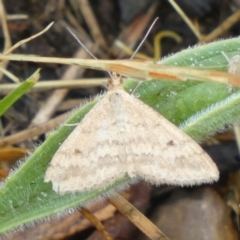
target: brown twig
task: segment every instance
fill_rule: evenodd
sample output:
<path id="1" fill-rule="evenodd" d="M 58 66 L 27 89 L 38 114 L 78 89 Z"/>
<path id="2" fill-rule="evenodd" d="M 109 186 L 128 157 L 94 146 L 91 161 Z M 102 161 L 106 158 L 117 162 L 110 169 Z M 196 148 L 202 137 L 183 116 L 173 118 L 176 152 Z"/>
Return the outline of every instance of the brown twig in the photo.
<path id="1" fill-rule="evenodd" d="M 105 239 L 106 240 L 113 240 L 113 238 L 111 236 L 106 230 L 103 225 L 89 210 L 85 208 L 81 208 L 81 210 L 80 211 L 82 215 L 86 218 L 101 232 Z"/>
<path id="2" fill-rule="evenodd" d="M 91 32 L 92 37 L 93 37 L 96 43 L 97 41 L 100 45 L 102 47 L 106 50 L 108 50 L 107 42 L 106 42 L 104 37 L 102 33 L 98 23 L 93 12 L 88 0 L 78 0 L 79 6 L 83 16 Z"/>
<path id="3" fill-rule="evenodd" d="M 22 40 L 18 42 L 10 48 L 7 49 L 7 51 L 4 51 L 4 55 L 7 55 L 11 53 L 16 49 L 22 45 L 34 39 L 43 34 L 50 29 L 54 22 L 53 22 L 48 25 L 48 26 L 38 33 L 33 35 L 33 36 L 30 37 Z"/>
<path id="4" fill-rule="evenodd" d="M 66 239 L 72 236 L 77 233 L 81 232 L 93 226 L 90 221 L 83 216 L 81 214 L 79 211 L 75 211 L 74 213 L 60 218 L 56 218 L 49 221 L 40 222 L 36 224 L 34 228 L 28 228 L 23 231 L 13 231 L 8 234 L 8 239 L 42 239 L 49 240 Z M 101 221 L 105 221 L 113 217 L 116 210 L 116 208 L 111 205 L 104 202 L 99 202 L 89 205 L 88 210 L 95 214 L 93 215 Z M 0 173 L 1 175 L 1 170 Z"/>
<path id="5" fill-rule="evenodd" d="M 199 42 L 204 43 L 209 42 L 215 40 L 217 38 L 227 30 L 229 29 L 236 23 L 240 20 L 240 10 L 238 10 L 230 16 L 221 24 L 211 32 L 211 33 L 206 36 L 202 37 L 201 41 Z"/>
<path id="6" fill-rule="evenodd" d="M 4 48 L 3 53 L 7 52 L 7 51 L 11 46 L 11 40 L 7 24 L 6 14 L 4 6 L 2 0 L 0 0 L 0 19 L 3 31 L 4 39 L 5 39 L 4 44 Z M 4 69 L 6 69 L 7 66 L 9 61 L 5 61 L 1 63 L 1 67 Z M 0 80 L 2 77 L 2 72 L 0 72 Z"/>
<path id="7" fill-rule="evenodd" d="M 178 13 L 189 27 L 198 39 L 200 41 L 201 41 L 202 37 L 201 33 L 198 30 L 194 25 L 192 22 L 182 10 L 174 0 L 168 0 L 173 7 Z"/>
<path id="8" fill-rule="evenodd" d="M 120 195 L 116 193 L 116 194 L 108 199 L 109 202 L 114 206 L 123 214 L 135 225 L 144 233 L 151 239 L 156 240 L 169 240 L 153 223 L 140 212 L 132 205 L 125 199 Z"/>
<path id="9" fill-rule="evenodd" d="M 5 37 L 6 41 L 5 39 L 4 55 L 7 55 L 11 53 L 20 46 L 43 34 L 44 33 L 49 30 L 49 29 L 53 24 L 53 22 L 46 27 L 46 28 L 40 32 L 28 38 L 22 40 L 18 42 L 13 46 L 11 48 L 11 43 L 7 43 L 9 44 L 5 43 L 8 42 L 8 37 Z M 1 63 L 0 72 L 0 79 L 3 73 L 4 74 L 6 75 L 15 82 L 18 83 L 19 83 L 19 79 L 11 73 L 5 69 L 7 67 L 8 61 L 7 62 L 6 60 Z M 2 20 L 3 24 L 3 27 L 4 35 L 8 36 L 8 30 L 4 29 L 8 27 L 3 23 L 6 22 Z M 1 15 L 1 11 L 3 11 L 3 10 L 0 3 L 0 17 Z"/>
<path id="10" fill-rule="evenodd" d="M 79 23 L 75 17 L 73 15 L 69 9 L 66 9 L 65 13 L 68 20 L 76 29 L 78 34 L 81 35 L 82 38 L 84 42 L 87 41 L 89 41 L 89 37 L 84 29 Z M 70 28 L 70 26 L 67 27 Z M 64 23 L 65 25 L 65 22 Z M 66 24 L 67 26 L 67 23 Z"/>
<path id="11" fill-rule="evenodd" d="M 200 43 L 204 43 L 212 41 L 219 37 L 222 34 L 227 30 L 229 29 L 236 23 L 240 20 L 240 10 L 238 10 L 230 16 L 221 24 L 210 33 L 208 35 L 204 36 L 200 33 L 198 29 L 196 28 L 192 22 L 181 9 L 176 3 L 174 0 L 168 0 L 179 14 L 190 28 L 197 38 Z"/>
<path id="12" fill-rule="evenodd" d="M 3 146 L 16 144 L 40 135 L 55 128 L 56 127 L 70 116 L 67 114 L 63 114 L 44 123 L 31 128 L 29 128 L 27 129 L 11 135 L 0 139 L 0 146 Z"/>

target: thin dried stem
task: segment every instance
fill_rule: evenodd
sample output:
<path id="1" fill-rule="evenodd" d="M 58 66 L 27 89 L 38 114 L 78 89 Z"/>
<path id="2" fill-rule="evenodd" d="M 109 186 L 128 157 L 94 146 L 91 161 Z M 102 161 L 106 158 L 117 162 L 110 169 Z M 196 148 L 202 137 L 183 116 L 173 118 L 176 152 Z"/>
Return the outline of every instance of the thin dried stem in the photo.
<path id="1" fill-rule="evenodd" d="M 13 74 L 6 69 L 1 66 L 0 67 L 0 72 L 7 76 L 9 78 L 14 82 L 16 83 L 20 83 L 19 78 L 18 78 Z M 2 89 L 1 87 L 1 89 L 0 92 Z"/>
<path id="2" fill-rule="evenodd" d="M 0 19 L 3 31 L 4 39 L 4 48 L 3 52 L 5 53 L 11 46 L 11 39 L 7 24 L 6 14 L 4 6 L 2 0 L 0 0 Z M 1 63 L 1 65 L 2 69 L 6 69 L 8 64 L 8 61 L 5 61 Z M 0 72 L 0 80 L 2 77 L 2 72 Z"/>
<path id="3" fill-rule="evenodd" d="M 106 50 L 108 50 L 108 47 L 100 28 L 96 18 L 93 12 L 88 0 L 78 0 L 79 5 L 83 16 L 91 32 L 93 39 L 94 37 L 95 42 L 97 42 Z"/>
<path id="4" fill-rule="evenodd" d="M 27 42 L 30 41 L 35 38 L 41 35 L 50 29 L 50 28 L 53 24 L 55 22 L 50 23 L 45 29 L 44 29 L 38 33 L 28 38 L 22 40 L 18 42 L 8 50 L 5 53 L 4 51 L 4 55 L 7 55 L 11 53 L 16 49 Z"/>
<path id="5" fill-rule="evenodd" d="M 67 79 L 59 81 L 55 80 L 42 80 L 41 82 L 37 82 L 29 91 L 30 92 L 37 92 L 44 91 L 52 89 L 58 89 L 65 88 L 69 89 L 84 88 L 103 86 L 107 84 L 109 78 L 90 78 L 88 79 L 84 78 L 82 79 Z M 17 83 L 15 84 L 1 84 L 0 94 L 5 95 L 20 85 Z M 1 67 L 0 70 L 1 72 Z"/>
<path id="6" fill-rule="evenodd" d="M 113 238 L 111 236 L 106 230 L 103 225 L 89 210 L 85 208 L 81 208 L 81 210 L 80 211 L 82 215 L 86 218 L 101 232 L 105 239 L 106 240 L 113 240 Z"/>
<path id="7" fill-rule="evenodd" d="M 193 24 L 192 22 L 182 10 L 177 4 L 174 0 L 168 0 L 169 2 L 178 13 L 183 19 L 195 35 L 198 39 L 200 42 L 202 38 L 202 35 L 201 34 Z"/>
<path id="8" fill-rule="evenodd" d="M 169 240 L 169 238 L 164 235 L 155 225 L 130 203 L 120 195 L 116 193 L 116 194 L 108 199 L 108 203 L 109 202 L 114 206 L 123 214 L 136 226 L 147 236 L 151 239 L 156 240 Z"/>
<path id="9" fill-rule="evenodd" d="M 14 145 L 15 144 L 28 140 L 45 133 L 57 127 L 61 123 L 69 117 L 69 115 L 67 114 L 63 114 L 44 123 L 36 126 L 37 127 L 27 128 L 27 129 L 11 135 L 0 139 L 0 146 Z"/>
<path id="10" fill-rule="evenodd" d="M 216 28 L 209 34 L 201 39 L 200 43 L 210 42 L 217 38 L 222 34 L 224 33 L 229 29 L 236 23 L 239 22 L 240 18 L 240 10 L 238 10 L 230 16 L 221 24 Z"/>

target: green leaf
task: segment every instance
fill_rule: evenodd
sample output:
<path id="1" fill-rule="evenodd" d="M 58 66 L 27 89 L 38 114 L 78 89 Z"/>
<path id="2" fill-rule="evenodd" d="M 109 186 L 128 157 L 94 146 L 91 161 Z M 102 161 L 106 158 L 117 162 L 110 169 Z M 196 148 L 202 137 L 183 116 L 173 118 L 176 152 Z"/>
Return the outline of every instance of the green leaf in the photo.
<path id="1" fill-rule="evenodd" d="M 73 194 L 69 194 L 61 196 L 52 191 L 51 184 L 43 181 L 45 172 L 52 157 L 57 150 L 59 146 L 66 138 L 74 128 L 64 125 L 56 131 L 50 134 L 46 141 L 39 147 L 36 150 L 20 168 L 8 178 L 0 190 L 0 233 L 8 231 L 19 226 L 60 212 L 67 211 L 71 212 L 75 208 L 98 197 L 99 195 L 113 190 L 125 183 L 129 182 L 129 178 L 120 179 L 112 186 L 108 186 L 107 189 L 100 189 L 96 191 Z M 165 81 L 167 80 L 157 81 L 143 82 L 138 86 L 139 82 L 133 79 L 130 79 L 125 82 L 124 87 L 129 93 L 134 89 L 134 95 L 156 110 L 177 125 L 181 125 L 182 129 L 195 139 L 200 140 L 213 133 L 224 126 L 225 123 L 233 122 L 240 117 L 240 110 L 237 103 L 239 94 L 238 89 L 234 88 L 230 91 L 230 88 L 222 84 L 201 82 L 197 81 L 175 82 Z M 240 40 L 236 39 L 221 41 L 183 51 L 163 60 L 162 63 L 170 65 L 187 66 L 192 66 L 210 69 L 218 69 L 227 71 L 227 62 L 220 52 L 224 51 L 230 58 L 239 52 L 240 46 Z M 93 106 L 98 100 L 89 103 L 75 112 L 66 123 L 78 123 Z"/>
<path id="2" fill-rule="evenodd" d="M 1 100 L 0 101 L 0 117 L 22 96 L 33 87 L 34 84 L 39 80 L 40 76 L 39 71 L 40 73 L 40 69 L 37 70 L 37 71 L 32 74 L 29 78 L 22 83 L 15 89 L 11 92 L 4 98 Z"/>

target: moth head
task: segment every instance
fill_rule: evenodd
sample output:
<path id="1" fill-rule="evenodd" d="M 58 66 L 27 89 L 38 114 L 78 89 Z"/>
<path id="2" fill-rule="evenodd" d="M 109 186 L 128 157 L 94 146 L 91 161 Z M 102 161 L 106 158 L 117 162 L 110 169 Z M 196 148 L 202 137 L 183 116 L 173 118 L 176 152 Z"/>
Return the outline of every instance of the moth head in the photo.
<path id="1" fill-rule="evenodd" d="M 111 78 L 108 80 L 108 85 L 110 90 L 115 88 L 120 87 L 122 88 L 123 80 L 122 76 L 117 74 L 114 72 L 112 73 L 110 73 Z"/>

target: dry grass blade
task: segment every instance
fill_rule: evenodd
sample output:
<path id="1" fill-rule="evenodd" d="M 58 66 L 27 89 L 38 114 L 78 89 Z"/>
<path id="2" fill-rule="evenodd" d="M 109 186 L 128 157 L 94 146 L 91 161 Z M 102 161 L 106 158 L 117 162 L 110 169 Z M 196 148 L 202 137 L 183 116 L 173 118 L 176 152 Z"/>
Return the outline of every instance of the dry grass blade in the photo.
<path id="1" fill-rule="evenodd" d="M 170 3 L 183 19 L 187 24 L 192 31 L 198 39 L 200 42 L 202 37 L 201 34 L 195 27 L 191 21 L 182 10 L 177 4 L 174 0 L 168 0 Z"/>
<path id="2" fill-rule="evenodd" d="M 69 79 L 59 81 L 53 80 L 44 80 L 40 82 L 36 83 L 30 91 L 31 92 L 38 92 L 53 89 L 68 88 L 66 89 L 85 88 L 103 86 L 107 84 L 108 78 L 90 78 L 86 79 L 85 78 L 81 79 L 73 79 L 75 80 Z M 18 84 L 1 84 L 1 87 L 0 92 L 2 95 L 6 95 L 20 85 Z M 1 67 L 0 71 L 2 71 Z"/>
<path id="3" fill-rule="evenodd" d="M 20 83 L 19 78 L 17 77 L 13 74 L 1 66 L 0 67 L 0 72 L 4 74 L 6 75 L 4 76 L 6 76 L 12 80 L 16 83 L 18 84 L 16 85 L 20 85 L 17 83 Z M 2 84 L 1 86 L 1 91 L 2 89 Z"/>
<path id="4" fill-rule="evenodd" d="M 133 77 L 141 79 L 149 80 L 154 79 L 167 79 L 173 81 L 184 81 L 189 80 L 208 81 L 226 84 L 231 84 L 235 86 L 240 87 L 239 77 L 233 74 L 228 73 L 219 71 L 202 70 L 197 68 L 183 67 L 169 66 L 136 60 L 108 60 L 82 59 L 62 58 L 40 57 L 36 57 L 20 55 L 12 55 L 8 56 L 0 55 L 0 59 L 4 60 L 21 61 L 37 62 L 48 63 L 54 63 L 70 65 L 75 65 L 88 68 L 107 71 L 115 72 L 123 76 L 129 77 Z"/>
<path id="5" fill-rule="evenodd" d="M 8 14 L 7 16 L 7 20 L 11 21 L 14 20 L 23 20 L 28 19 L 28 15 L 24 14 Z"/>
<path id="6" fill-rule="evenodd" d="M 0 0 L 0 17 L 3 30 L 4 38 L 5 40 L 4 44 L 4 48 L 3 52 L 5 53 L 11 46 L 11 40 L 7 25 L 7 20 L 5 11 L 2 0 Z"/>

